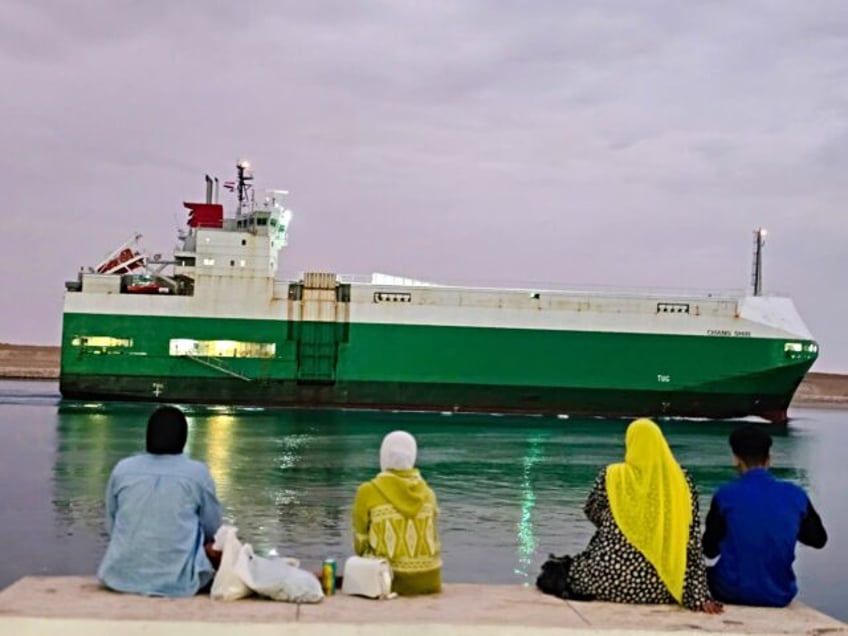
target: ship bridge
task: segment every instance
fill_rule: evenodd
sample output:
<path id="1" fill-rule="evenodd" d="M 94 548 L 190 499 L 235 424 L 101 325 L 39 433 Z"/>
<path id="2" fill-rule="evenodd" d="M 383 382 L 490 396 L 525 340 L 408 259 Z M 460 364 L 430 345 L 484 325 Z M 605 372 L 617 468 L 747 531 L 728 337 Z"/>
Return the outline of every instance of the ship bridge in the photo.
<path id="1" fill-rule="evenodd" d="M 252 183 L 253 177 L 248 162 L 242 161 L 237 164 L 237 181 L 224 182 L 224 188 L 237 193 L 237 203 L 234 217 L 225 217 L 223 205 L 218 202 L 217 180 L 206 176 L 206 201 L 202 203 L 183 203 L 189 211 L 188 232 L 181 235 L 183 248 L 175 253 L 174 274 L 186 294 L 202 293 L 231 295 L 266 293 L 277 271 L 279 250 L 288 244 L 288 228 L 292 215 L 291 211 L 283 206 L 282 198 L 289 193 L 284 190 L 267 190 L 257 199 Z"/>

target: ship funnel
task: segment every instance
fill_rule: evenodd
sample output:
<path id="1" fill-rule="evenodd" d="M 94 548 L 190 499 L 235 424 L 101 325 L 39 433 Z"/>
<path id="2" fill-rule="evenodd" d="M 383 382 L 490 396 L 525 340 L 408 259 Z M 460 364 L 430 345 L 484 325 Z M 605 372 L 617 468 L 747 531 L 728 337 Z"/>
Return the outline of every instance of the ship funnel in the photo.
<path id="1" fill-rule="evenodd" d="M 213 202 L 212 198 L 213 194 L 213 182 L 211 177 L 207 174 L 205 175 L 206 189 L 206 197 L 205 201 L 208 205 Z"/>
<path id="2" fill-rule="evenodd" d="M 754 251 L 752 269 L 752 279 L 753 295 L 758 296 L 762 295 L 762 253 L 767 231 L 763 228 L 758 228 L 754 233 Z"/>

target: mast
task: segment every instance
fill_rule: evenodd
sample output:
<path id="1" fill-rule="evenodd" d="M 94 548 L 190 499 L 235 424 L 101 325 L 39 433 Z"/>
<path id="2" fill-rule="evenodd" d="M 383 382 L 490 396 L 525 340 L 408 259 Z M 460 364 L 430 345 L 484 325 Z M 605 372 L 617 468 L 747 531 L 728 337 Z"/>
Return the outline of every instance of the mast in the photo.
<path id="1" fill-rule="evenodd" d="M 250 172 L 250 164 L 247 160 L 242 160 L 237 163 L 237 174 L 238 180 L 237 185 L 238 207 L 238 213 L 241 214 L 243 209 L 247 204 L 248 196 L 248 189 L 252 187 L 248 182 L 253 180 L 253 176 Z"/>
<path id="2" fill-rule="evenodd" d="M 758 228 L 754 233 L 754 254 L 752 270 L 752 277 L 753 295 L 758 296 L 762 295 L 762 253 L 767 231 L 763 228 Z"/>

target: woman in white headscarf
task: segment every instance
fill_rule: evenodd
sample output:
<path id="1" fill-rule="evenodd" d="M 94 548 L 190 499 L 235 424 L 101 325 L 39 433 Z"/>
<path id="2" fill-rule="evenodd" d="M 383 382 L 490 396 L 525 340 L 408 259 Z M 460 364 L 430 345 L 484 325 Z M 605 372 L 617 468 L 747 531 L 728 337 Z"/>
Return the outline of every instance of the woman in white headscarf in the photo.
<path id="1" fill-rule="evenodd" d="M 435 495 L 415 467 L 417 447 L 414 437 L 405 431 L 394 431 L 383 439 L 380 451 L 381 472 L 373 479 L 362 484 L 357 491 L 353 512 L 354 549 L 357 555 L 385 558 L 389 561 L 394 575 L 392 590 L 400 595 L 412 595 L 434 593 L 441 591 L 441 563 L 437 524 L 438 509 Z"/>

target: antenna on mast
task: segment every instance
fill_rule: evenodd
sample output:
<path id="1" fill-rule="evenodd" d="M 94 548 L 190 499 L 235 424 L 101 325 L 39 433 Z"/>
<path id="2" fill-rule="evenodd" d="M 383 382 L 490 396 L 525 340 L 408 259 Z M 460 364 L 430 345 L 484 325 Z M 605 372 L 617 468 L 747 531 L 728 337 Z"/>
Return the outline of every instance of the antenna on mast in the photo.
<path id="1" fill-rule="evenodd" d="M 758 228 L 754 233 L 754 253 L 752 271 L 752 279 L 753 295 L 758 296 L 762 295 L 762 255 L 765 238 L 767 234 L 767 230 L 763 228 Z"/>
<path id="2" fill-rule="evenodd" d="M 253 176 L 250 171 L 251 167 L 249 162 L 245 160 L 240 160 L 237 164 L 237 174 L 238 180 L 237 184 L 238 210 L 239 214 L 241 213 L 247 202 L 248 198 L 248 189 L 252 187 L 248 182 L 253 180 Z"/>

